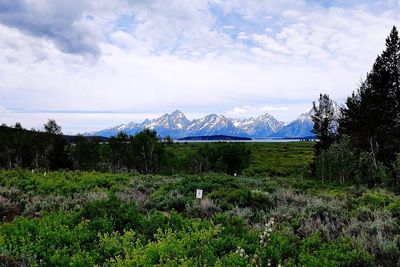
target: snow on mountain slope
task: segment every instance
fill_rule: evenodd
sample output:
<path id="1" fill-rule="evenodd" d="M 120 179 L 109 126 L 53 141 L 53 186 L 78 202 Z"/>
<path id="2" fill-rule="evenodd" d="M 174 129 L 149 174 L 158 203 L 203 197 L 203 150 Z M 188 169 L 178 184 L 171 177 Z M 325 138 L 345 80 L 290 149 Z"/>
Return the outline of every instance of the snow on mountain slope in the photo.
<path id="1" fill-rule="evenodd" d="M 312 108 L 307 112 L 302 114 L 295 120 L 286 125 L 282 129 L 270 135 L 272 137 L 287 138 L 299 138 L 303 137 L 316 136 L 312 133 L 313 125 L 312 116 L 314 112 Z M 341 115 L 341 107 L 337 103 L 333 102 L 334 114 L 334 125 L 335 131 L 338 126 L 337 122 Z"/>
<path id="2" fill-rule="evenodd" d="M 190 122 L 182 112 L 177 110 L 169 114 L 165 114 L 159 118 L 153 120 L 148 123 L 141 125 L 145 128 L 156 130 L 159 135 L 164 137 L 169 135 L 175 138 L 184 137 L 186 132 L 187 127 L 189 126 Z"/>
<path id="3" fill-rule="evenodd" d="M 228 119 L 222 115 L 212 114 L 207 116 L 200 119 L 194 119 L 191 123 L 187 128 L 187 136 L 215 135 L 224 134 L 224 135 L 241 136 L 247 136 L 242 132 Z"/>
<path id="4" fill-rule="evenodd" d="M 297 119 L 291 122 L 283 127 L 278 131 L 270 135 L 272 136 L 270 137 L 289 138 L 297 138 L 309 136 L 314 136 L 314 135 L 311 131 L 313 127 L 313 123 L 311 117 L 312 113 L 312 109 L 309 112 L 301 114 Z"/>
<path id="5" fill-rule="evenodd" d="M 276 120 L 271 114 L 265 113 L 256 118 L 253 118 L 232 120 L 233 124 L 239 129 L 243 132 L 250 136 L 258 138 L 266 137 L 275 132 L 279 131 L 283 127 L 283 123 Z"/>
<path id="6" fill-rule="evenodd" d="M 315 135 L 311 131 L 313 127 L 312 117 L 313 109 L 301 115 L 295 120 L 286 125 L 282 122 L 277 121 L 273 116 L 267 113 L 261 115 L 256 118 L 238 119 L 231 119 L 221 115 L 215 114 L 211 114 L 199 119 L 196 119 L 191 121 L 187 119 L 183 112 L 177 110 L 168 115 L 168 113 L 158 118 L 151 120 L 146 120 L 141 123 L 132 122 L 127 124 L 123 124 L 96 132 L 91 133 L 88 135 L 96 135 L 109 137 L 117 134 L 121 131 L 131 135 L 136 133 L 145 128 L 154 129 L 161 137 L 170 136 L 174 138 L 179 138 L 189 136 L 218 135 L 225 135 L 258 138 L 274 137 L 281 138 L 285 138 L 292 137 L 297 138 Z M 335 118 L 339 118 L 340 112 L 340 106 L 334 103 L 335 113 Z"/>

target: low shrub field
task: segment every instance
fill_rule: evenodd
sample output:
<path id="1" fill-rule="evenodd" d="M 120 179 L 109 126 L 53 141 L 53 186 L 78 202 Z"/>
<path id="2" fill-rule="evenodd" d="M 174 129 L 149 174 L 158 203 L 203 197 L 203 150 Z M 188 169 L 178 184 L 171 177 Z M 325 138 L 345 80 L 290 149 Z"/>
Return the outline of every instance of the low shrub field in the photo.
<path id="1" fill-rule="evenodd" d="M 253 177 L 244 175 L 234 176 L 215 173 L 200 175 L 142 175 L 135 173 L 109 173 L 64 171 L 52 172 L 35 172 L 24 170 L 0 171 L 0 261 L 3 266 L 244 266 L 395 266 L 400 264 L 400 197 L 387 189 L 325 183 L 294 173 L 286 177 L 276 176 Z M 203 189 L 203 199 L 195 199 L 196 189 Z"/>

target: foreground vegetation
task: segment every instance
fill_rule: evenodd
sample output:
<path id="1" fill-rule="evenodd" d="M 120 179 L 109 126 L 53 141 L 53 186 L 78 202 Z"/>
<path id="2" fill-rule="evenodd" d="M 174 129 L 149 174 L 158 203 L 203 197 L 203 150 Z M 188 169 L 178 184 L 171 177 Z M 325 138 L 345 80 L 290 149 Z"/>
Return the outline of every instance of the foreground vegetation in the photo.
<path id="1" fill-rule="evenodd" d="M 322 182 L 308 178 L 303 174 L 310 173 L 309 168 L 299 172 L 312 162 L 312 157 L 305 161 L 295 153 L 302 150 L 307 154 L 307 144 L 286 143 L 263 145 L 270 152 L 263 152 L 266 160 L 254 153 L 249 169 L 254 170 L 261 166 L 275 175 L 259 175 L 255 178 L 243 175 L 237 177 L 224 174 L 210 173 L 202 175 L 143 175 L 136 173 L 107 173 L 74 171 L 38 172 L 19 170 L 0 170 L 0 211 L 2 222 L 0 229 L 0 261 L 5 266 L 90 266 L 94 265 L 115 266 L 147 266 L 151 265 L 168 266 L 278 266 L 391 266 L 399 264 L 400 212 L 400 197 L 384 188 L 369 189 L 363 186 L 342 185 L 331 182 Z M 278 161 L 286 147 L 290 147 L 292 163 L 296 168 L 268 163 L 273 159 Z M 188 148 L 183 145 L 171 148 L 177 153 L 186 153 Z M 203 200 L 195 199 L 195 189 L 204 189 Z M 278 175 L 285 172 L 285 177 Z"/>

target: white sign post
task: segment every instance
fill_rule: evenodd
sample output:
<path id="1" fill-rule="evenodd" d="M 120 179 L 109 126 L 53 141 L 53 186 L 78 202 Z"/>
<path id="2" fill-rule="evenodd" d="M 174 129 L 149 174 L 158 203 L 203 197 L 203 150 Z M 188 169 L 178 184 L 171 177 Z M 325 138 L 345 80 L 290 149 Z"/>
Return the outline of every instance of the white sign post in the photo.
<path id="1" fill-rule="evenodd" d="M 199 189 L 197 189 L 196 192 L 196 198 L 198 199 L 202 199 L 203 194 L 203 190 Z"/>

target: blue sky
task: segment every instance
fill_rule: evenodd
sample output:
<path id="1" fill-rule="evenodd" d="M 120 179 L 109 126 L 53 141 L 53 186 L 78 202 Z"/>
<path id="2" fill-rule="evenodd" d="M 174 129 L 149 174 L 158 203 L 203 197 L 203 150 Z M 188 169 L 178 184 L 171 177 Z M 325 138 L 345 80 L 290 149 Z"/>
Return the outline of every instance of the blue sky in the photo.
<path id="1" fill-rule="evenodd" d="M 315 0 L 249 1 L 151 0 L 147 1 L 131 0 L 99 1 L 79 0 L 0 0 L 0 123 L 12 124 L 19 120 L 27 128 L 38 128 L 49 118 L 55 118 L 67 133 L 85 132 L 131 121 L 140 121 L 147 117 L 152 118 L 179 108 L 191 119 L 210 113 L 219 113 L 232 117 L 248 117 L 267 112 L 284 121 L 290 121 L 309 108 L 320 92 L 325 92 L 340 103 L 354 90 L 371 67 L 374 60 L 384 47 L 385 39 L 394 24 L 399 26 L 400 5 L 398 0 L 373 1 Z"/>

